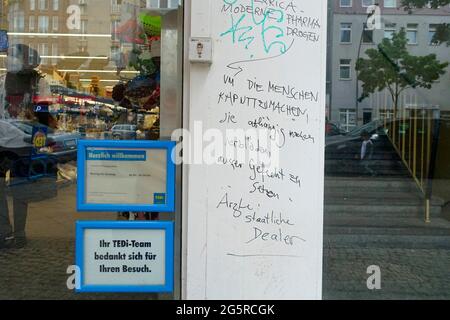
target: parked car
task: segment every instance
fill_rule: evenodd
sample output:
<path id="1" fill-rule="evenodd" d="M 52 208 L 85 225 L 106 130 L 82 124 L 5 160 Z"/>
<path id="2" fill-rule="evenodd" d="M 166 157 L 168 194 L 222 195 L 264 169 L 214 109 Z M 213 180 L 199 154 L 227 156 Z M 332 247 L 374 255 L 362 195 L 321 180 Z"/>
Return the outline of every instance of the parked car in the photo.
<path id="1" fill-rule="evenodd" d="M 26 157 L 30 157 L 33 149 L 32 140 L 33 127 L 37 125 L 42 126 L 41 124 L 37 124 L 32 122 L 16 120 L 0 120 L 0 170 L 7 170 L 11 164 L 13 162 L 20 158 Z M 77 147 L 78 141 L 82 136 L 78 133 L 73 134 L 65 132 L 59 132 L 47 127 L 47 139 L 45 149 L 45 153 L 55 158 L 57 162 L 65 162 L 75 160 L 77 155 Z"/>
<path id="2" fill-rule="evenodd" d="M 136 125 L 122 124 L 118 124 L 113 126 L 111 130 L 112 134 L 112 138 L 116 140 L 133 140 L 137 138 L 137 127 Z"/>
<path id="3" fill-rule="evenodd" d="M 331 122 L 327 122 L 326 124 L 326 128 L 325 135 L 328 136 L 344 135 L 347 133 L 336 124 Z"/>
<path id="4" fill-rule="evenodd" d="M 368 132 L 371 136 L 371 140 L 375 141 L 382 135 L 384 134 L 383 127 L 383 123 L 377 119 L 373 121 L 366 124 L 355 128 L 349 132 L 345 132 L 341 131 L 341 133 L 337 135 L 330 136 L 326 136 L 325 141 L 326 147 L 329 147 L 338 145 L 342 145 L 349 142 L 355 141 L 360 141 L 362 132 L 364 131 Z"/>

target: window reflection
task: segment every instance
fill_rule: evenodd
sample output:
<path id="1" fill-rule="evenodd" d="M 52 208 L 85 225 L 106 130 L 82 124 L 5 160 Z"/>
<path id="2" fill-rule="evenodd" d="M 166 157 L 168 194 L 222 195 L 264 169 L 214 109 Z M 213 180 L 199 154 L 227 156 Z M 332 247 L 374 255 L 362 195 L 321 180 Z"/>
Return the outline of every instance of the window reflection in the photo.
<path id="1" fill-rule="evenodd" d="M 326 131 L 325 181 L 324 297 L 334 299 L 448 299 L 450 295 L 449 277 L 450 239 L 450 200 L 448 155 L 449 145 L 450 57 L 448 26 L 450 22 L 450 3 L 434 1 L 377 1 L 380 16 L 368 14 L 372 1 L 344 1 L 328 0 L 330 13 L 328 47 L 329 67 L 327 93 L 330 98 L 327 107 L 329 117 L 326 128 L 339 128 Z M 382 290 L 370 290 L 366 283 L 368 266 L 380 267 Z M 350 32 L 357 41 L 347 42 Z"/>
<path id="2" fill-rule="evenodd" d="M 160 4 L 148 4 L 144 1 L 134 0 L 124 2 L 117 0 L 86 1 L 78 0 L 20 0 L 14 1 L 1 1 L 0 12 L 0 218 L 0 272 L 5 276 L 7 270 L 16 269 L 24 279 L 4 284 L 4 276 L 0 277 L 0 298 L 40 298 L 44 295 L 34 279 L 36 275 L 26 274 L 24 270 L 34 263 L 44 266 L 50 278 L 56 274 L 54 283 L 44 291 L 54 298 L 76 298 L 73 292 L 67 289 L 64 270 L 74 262 L 74 222 L 81 217 L 76 214 L 77 143 L 82 139 L 159 140 L 160 136 L 161 77 L 161 25 L 170 10 L 178 10 L 179 1 L 164 2 L 167 6 L 160 11 Z M 160 219 L 159 213 L 126 213 L 93 213 L 89 218 L 104 220 L 128 219 L 149 220 Z M 169 55 L 177 57 L 175 46 Z M 51 264 L 45 263 L 52 257 L 56 260 Z M 118 295 L 109 298 L 123 298 L 128 296 Z M 27 289 L 27 295 L 22 295 L 23 288 Z"/>

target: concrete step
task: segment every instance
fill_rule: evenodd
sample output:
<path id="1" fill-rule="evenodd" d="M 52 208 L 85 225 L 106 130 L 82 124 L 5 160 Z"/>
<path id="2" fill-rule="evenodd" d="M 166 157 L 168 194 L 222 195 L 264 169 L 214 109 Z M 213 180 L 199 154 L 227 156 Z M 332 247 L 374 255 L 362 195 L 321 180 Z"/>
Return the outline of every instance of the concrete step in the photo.
<path id="1" fill-rule="evenodd" d="M 341 188 L 339 187 L 325 187 L 325 201 L 331 203 L 333 199 L 337 198 L 340 199 L 383 199 L 387 199 L 388 201 L 392 201 L 396 199 L 414 200 L 418 198 L 424 198 L 420 193 L 416 193 L 416 190 L 410 189 L 400 189 L 390 188 L 384 189 L 365 187 L 358 188 L 358 187 Z"/>
<path id="2" fill-rule="evenodd" d="M 404 165 L 401 161 L 397 160 L 372 160 L 374 159 L 365 161 L 366 164 L 372 167 L 377 168 L 399 168 L 403 169 Z M 340 166 L 360 168 L 362 163 L 358 160 L 339 160 L 335 159 L 337 160 L 328 160 L 324 163 L 327 167 Z"/>
<path id="3" fill-rule="evenodd" d="M 326 161 L 331 160 L 338 159 L 336 160 L 343 159 L 356 159 L 354 158 L 360 154 L 358 152 L 340 151 L 326 151 L 325 153 L 325 157 Z M 395 160 L 400 160 L 400 158 L 397 153 L 398 152 L 393 151 L 383 150 L 377 150 L 372 154 L 374 159 Z"/>
<path id="4" fill-rule="evenodd" d="M 394 235 L 384 234 L 380 235 L 374 234 L 366 235 L 368 234 L 324 234 L 324 248 L 365 248 L 369 247 L 382 248 L 422 249 L 450 249 L 450 235 L 421 235 L 399 234 Z"/>
<path id="5" fill-rule="evenodd" d="M 343 177 L 348 177 L 352 178 L 361 177 L 366 178 L 372 176 L 369 174 L 364 172 L 360 172 L 355 170 L 351 170 L 331 171 L 325 170 L 325 175 L 328 177 L 335 177 L 339 178 Z M 402 171 L 382 170 L 376 170 L 376 177 L 386 177 L 397 178 L 408 177 L 409 175 L 407 171 L 401 172 Z"/>
<path id="6" fill-rule="evenodd" d="M 395 206 L 399 207 L 406 206 L 419 206 L 421 207 L 425 205 L 424 199 L 421 196 L 414 194 L 414 197 L 410 198 L 382 198 L 370 197 L 370 195 L 364 196 L 363 195 L 356 197 L 348 198 L 336 196 L 330 197 L 325 198 L 325 205 L 363 205 L 367 207 L 373 206 L 378 207 L 388 207 Z M 436 206 L 442 205 L 440 201 L 432 201 L 431 204 Z"/>
<path id="7" fill-rule="evenodd" d="M 344 164 L 337 166 L 325 166 L 325 172 L 331 174 L 331 173 L 346 174 L 350 176 L 356 174 L 360 174 L 362 175 L 368 172 L 372 172 L 375 173 L 375 176 L 387 176 L 398 177 L 399 175 L 406 176 L 410 174 L 404 167 L 396 165 L 380 165 L 372 164 L 374 165 L 369 165 L 368 169 L 358 164 L 357 165 L 351 164 Z"/>
<path id="8" fill-rule="evenodd" d="M 424 236 L 450 236 L 450 221 L 440 218 L 434 218 L 428 223 L 424 222 L 424 217 L 399 218 L 357 217 L 348 215 L 346 216 L 329 216 L 325 217 L 324 226 L 325 234 L 332 235 L 379 235 Z"/>
<path id="9" fill-rule="evenodd" d="M 366 188 L 379 188 L 384 189 L 388 188 L 403 189 L 407 188 L 410 189 L 417 189 L 416 184 L 412 178 L 408 177 L 403 178 L 385 177 L 326 177 L 324 183 L 326 188 L 329 187 L 340 187 L 344 188 L 349 187 Z"/>
<path id="10" fill-rule="evenodd" d="M 380 217 L 376 216 L 364 217 L 357 216 L 350 214 L 345 215 L 326 215 L 324 218 L 324 224 L 325 228 L 339 227 L 350 228 L 354 227 L 357 228 L 412 228 L 433 229 L 431 230 L 440 229 L 445 230 L 450 235 L 450 221 L 442 218 L 433 218 L 430 223 L 425 223 L 423 215 L 421 216 L 406 218 L 402 218 L 394 216 L 388 217 Z"/>
<path id="11" fill-rule="evenodd" d="M 414 192 L 407 193 L 403 192 L 396 192 L 382 196 L 377 193 L 356 193 L 345 196 L 338 194 L 329 194 L 325 193 L 325 204 L 331 205 L 336 204 L 366 205 L 369 206 L 373 205 L 396 206 L 408 205 L 425 206 L 425 199 L 423 194 Z M 444 205 L 444 201 L 437 197 L 433 197 L 430 202 L 431 206 L 438 206 L 442 207 Z"/>
<path id="12" fill-rule="evenodd" d="M 343 202 L 330 204 L 326 203 L 324 207 L 325 216 L 330 215 L 342 215 L 353 214 L 356 216 L 366 217 L 375 215 L 379 217 L 409 217 L 422 216 L 424 213 L 424 205 L 418 204 L 399 203 L 395 204 L 386 204 L 385 201 L 378 200 L 371 203 L 361 201 L 357 201 L 350 203 Z M 442 210 L 442 206 L 431 206 L 430 211 L 430 215 L 437 217 L 441 215 Z"/>
<path id="13" fill-rule="evenodd" d="M 324 230 L 325 234 L 330 235 L 364 235 L 368 236 L 375 235 L 387 235 L 391 236 L 395 235 L 400 236 L 446 236 L 450 237 L 450 231 L 447 229 L 433 228 L 411 227 L 345 227 L 326 227 Z"/>

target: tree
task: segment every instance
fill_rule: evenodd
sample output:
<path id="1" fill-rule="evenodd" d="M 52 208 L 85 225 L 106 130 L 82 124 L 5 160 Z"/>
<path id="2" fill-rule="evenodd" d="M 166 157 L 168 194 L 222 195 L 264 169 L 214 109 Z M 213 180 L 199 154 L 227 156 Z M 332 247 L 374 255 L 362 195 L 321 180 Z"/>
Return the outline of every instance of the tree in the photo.
<path id="1" fill-rule="evenodd" d="M 442 6 L 448 5 L 450 4 L 450 0 L 401 0 L 401 4 L 405 9 L 411 13 L 413 9 L 418 9 L 430 6 L 430 8 L 436 9 Z M 435 34 L 433 40 L 432 38 L 433 43 L 438 44 L 446 43 L 450 47 L 450 24 L 445 24 L 445 23 L 437 26 Z"/>
<path id="2" fill-rule="evenodd" d="M 408 10 L 410 10 L 414 8 L 422 8 L 428 6 L 435 9 L 441 6 L 447 5 L 450 4 L 450 0 L 402 0 L 401 2 L 403 7 L 404 7 Z"/>
<path id="3" fill-rule="evenodd" d="M 356 69 L 358 73 L 358 79 L 363 83 L 363 92 L 359 100 L 361 101 L 376 91 L 380 91 L 387 89 L 391 96 L 394 109 L 394 117 L 397 113 L 400 94 L 405 90 L 409 88 L 422 88 L 431 89 L 433 82 L 438 80 L 444 74 L 449 62 L 442 63 L 436 59 L 436 54 L 431 54 L 424 56 L 414 56 L 410 54 L 407 49 L 407 41 L 405 29 L 401 29 L 400 33 L 395 33 L 391 39 L 386 38 L 379 44 L 377 49 L 369 49 L 366 51 L 367 59 L 361 58 L 357 60 Z"/>

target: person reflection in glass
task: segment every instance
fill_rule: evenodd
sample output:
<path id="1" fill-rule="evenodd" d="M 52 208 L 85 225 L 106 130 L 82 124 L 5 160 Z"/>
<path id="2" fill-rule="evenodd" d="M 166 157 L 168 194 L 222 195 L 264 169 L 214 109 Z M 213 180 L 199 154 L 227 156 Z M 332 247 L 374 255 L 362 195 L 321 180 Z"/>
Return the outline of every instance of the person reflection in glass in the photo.
<path id="1" fill-rule="evenodd" d="M 13 130 L 8 130 L 8 125 L 17 120 L 38 122 L 43 119 L 37 119 L 33 109 L 33 99 L 41 90 L 43 78 L 37 69 L 40 63 L 40 58 L 36 51 L 23 44 L 18 44 L 9 48 L 7 59 L 7 73 L 0 80 L 0 86 L 2 101 L 0 101 L 4 119 L 0 119 L 3 123 L 0 133 L 1 147 L 10 151 L 0 153 L 0 248 L 23 248 L 26 244 L 26 237 L 25 230 L 28 208 L 28 202 L 16 198 L 13 192 L 13 207 L 14 229 L 11 224 L 5 186 L 6 181 L 21 177 L 29 171 L 31 152 L 30 141 L 19 141 Z M 29 153 L 28 158 L 24 153 Z"/>

